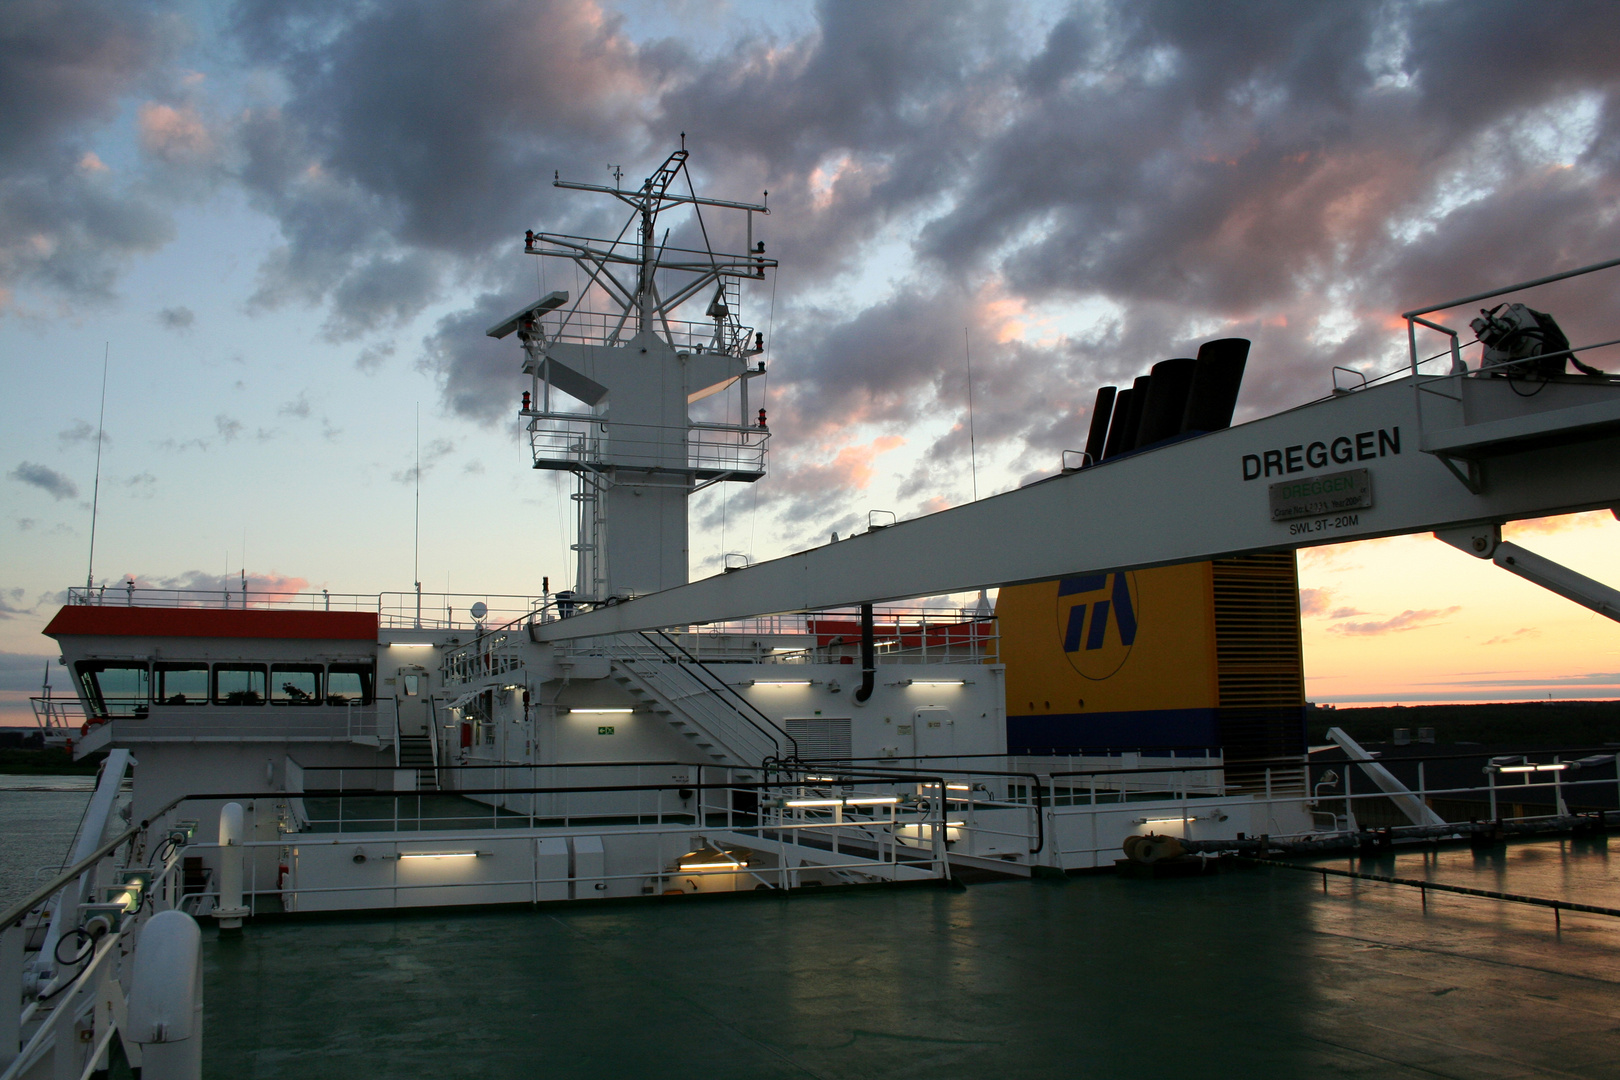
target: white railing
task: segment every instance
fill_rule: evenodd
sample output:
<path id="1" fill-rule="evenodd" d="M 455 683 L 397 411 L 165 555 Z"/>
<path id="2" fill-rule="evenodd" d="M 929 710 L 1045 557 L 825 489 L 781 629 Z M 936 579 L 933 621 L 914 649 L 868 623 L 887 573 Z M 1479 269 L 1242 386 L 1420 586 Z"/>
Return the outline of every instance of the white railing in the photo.
<path id="1" fill-rule="evenodd" d="M 629 424 L 586 415 L 530 412 L 529 429 L 532 456 L 537 467 L 587 468 L 594 469 L 611 466 L 673 469 L 705 476 L 720 474 L 761 474 L 766 472 L 768 429 L 741 425 L 697 424 L 681 427 Z"/>
<path id="2" fill-rule="evenodd" d="M 103 843 L 104 830 L 116 827 L 117 794 L 130 760 L 126 751 L 114 751 L 93 794 L 75 848 L 77 862 L 0 917 L 0 1067 L 0 1080 L 47 1075 L 83 1079 L 108 1070 L 113 1038 L 122 1036 L 124 1055 L 134 1069 L 142 1067 L 143 1049 L 155 1056 L 174 1047 L 159 1033 L 119 1030 L 141 999 L 130 1000 L 140 963 L 134 948 L 152 915 L 173 912 L 180 900 L 180 868 L 189 827 L 170 832 L 164 824 L 179 800 L 160 811 L 157 819 L 120 830 Z M 195 970 L 182 974 L 188 981 L 197 977 Z"/>
<path id="3" fill-rule="evenodd" d="M 29 699 L 39 729 L 73 731 L 82 728 L 88 718 L 82 704 L 77 698 L 35 696 Z"/>

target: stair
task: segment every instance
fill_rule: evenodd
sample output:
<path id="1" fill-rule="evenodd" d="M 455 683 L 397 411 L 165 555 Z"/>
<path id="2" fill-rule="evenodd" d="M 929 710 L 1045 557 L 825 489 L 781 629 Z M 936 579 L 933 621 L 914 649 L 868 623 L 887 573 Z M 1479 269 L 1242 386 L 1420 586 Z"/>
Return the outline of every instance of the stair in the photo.
<path id="1" fill-rule="evenodd" d="M 613 679 L 631 696 L 672 727 L 717 764 L 735 768 L 755 767 L 766 758 L 782 756 L 783 749 L 769 733 L 714 691 L 688 665 L 674 661 L 651 646 L 633 644 L 620 640 L 607 650 L 613 662 Z"/>
<path id="2" fill-rule="evenodd" d="M 406 735 L 402 733 L 398 738 L 397 764 L 399 768 L 417 770 L 417 791 L 437 791 L 438 787 L 431 737 L 424 735 Z"/>

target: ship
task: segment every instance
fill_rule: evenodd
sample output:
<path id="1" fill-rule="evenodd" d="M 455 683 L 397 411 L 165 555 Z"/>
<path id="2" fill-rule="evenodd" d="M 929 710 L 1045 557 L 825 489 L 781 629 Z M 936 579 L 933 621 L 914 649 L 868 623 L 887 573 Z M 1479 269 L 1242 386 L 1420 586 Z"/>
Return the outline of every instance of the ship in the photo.
<path id="1" fill-rule="evenodd" d="M 249 592 L 76 587 L 48 626 L 75 693 L 38 702 L 42 725 L 106 762 L 66 871 L 7 916 L 8 962 L 25 1005 L 4 1077 L 105 1068 L 113 1037 L 150 1075 L 190 1075 L 201 1046 L 200 922 L 234 934 L 257 919 L 334 913 L 892 888 L 976 875 L 1026 879 L 1172 861 L 1184 853 L 1358 836 L 1353 807 L 1328 804 L 1310 782 L 1294 550 L 1307 545 L 1425 531 L 1614 618 L 1620 595 L 1500 538 L 1503 521 L 1620 505 L 1620 381 L 1603 375 L 1527 374 L 1519 357 L 1470 371 L 1453 332 L 1428 316 L 1495 293 L 1414 311 L 1411 370 L 1267 418 L 1231 425 L 1248 342 L 1221 338 L 1097 399 L 1088 445 L 1046 480 L 909 522 L 873 512 L 863 532 L 757 565 L 738 554 L 711 578 L 690 579 L 689 500 L 714 484 L 755 484 L 767 475 L 771 427 L 751 384 L 766 374 L 764 333 L 741 316 L 778 265 L 755 233 L 769 205 L 699 197 L 683 146 L 636 187 L 553 182 L 627 207 L 626 226 L 611 240 L 529 230 L 524 254 L 573 264 L 588 288 L 545 293 L 486 331 L 513 344 L 524 389 L 513 397 L 535 468 L 571 477 L 575 535 L 571 588 L 493 596 Z M 1452 828 L 1365 754 L 1362 766 L 1420 829 Z M 1415 332 L 1450 335 L 1449 370 L 1422 371 Z"/>

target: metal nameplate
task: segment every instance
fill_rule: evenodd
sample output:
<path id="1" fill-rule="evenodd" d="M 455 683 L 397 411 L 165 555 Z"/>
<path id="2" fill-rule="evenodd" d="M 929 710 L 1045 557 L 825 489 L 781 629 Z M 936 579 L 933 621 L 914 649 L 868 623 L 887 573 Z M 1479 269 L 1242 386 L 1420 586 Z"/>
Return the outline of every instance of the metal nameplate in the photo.
<path id="1" fill-rule="evenodd" d="M 1373 506 L 1369 470 L 1364 468 L 1275 483 L 1269 486 L 1271 519 L 1277 521 L 1300 517 L 1324 515 L 1346 510 Z"/>

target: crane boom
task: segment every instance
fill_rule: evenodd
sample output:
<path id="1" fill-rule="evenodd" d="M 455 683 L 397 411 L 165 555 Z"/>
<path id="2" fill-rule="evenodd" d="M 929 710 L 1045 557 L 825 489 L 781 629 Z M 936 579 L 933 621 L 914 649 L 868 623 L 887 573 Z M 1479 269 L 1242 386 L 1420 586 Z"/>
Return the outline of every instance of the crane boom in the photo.
<path id="1" fill-rule="evenodd" d="M 1620 506 L 1620 379 L 1568 377 L 1540 383 L 1459 373 L 1445 376 L 1414 375 L 1335 396 L 1245 424 L 1146 449 L 973 503 L 532 628 L 537 639 L 555 640 L 949 593 L 978 588 L 1431 531 Z"/>

